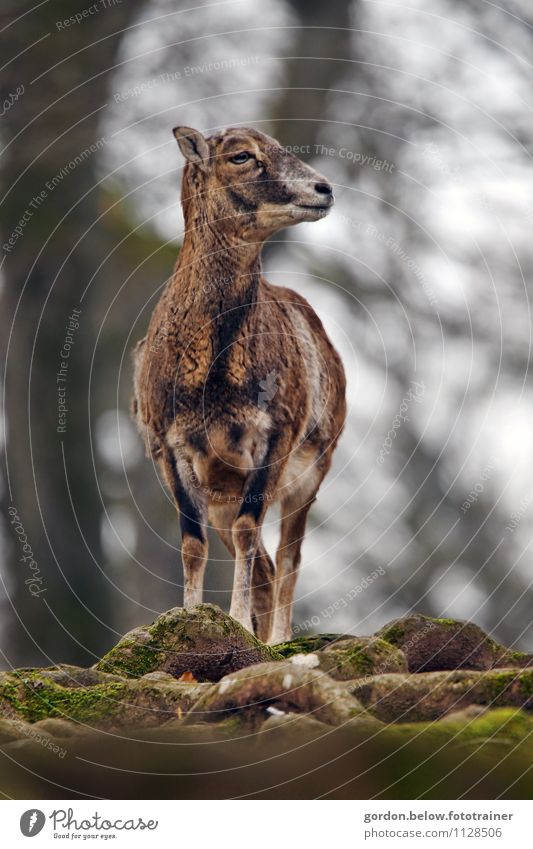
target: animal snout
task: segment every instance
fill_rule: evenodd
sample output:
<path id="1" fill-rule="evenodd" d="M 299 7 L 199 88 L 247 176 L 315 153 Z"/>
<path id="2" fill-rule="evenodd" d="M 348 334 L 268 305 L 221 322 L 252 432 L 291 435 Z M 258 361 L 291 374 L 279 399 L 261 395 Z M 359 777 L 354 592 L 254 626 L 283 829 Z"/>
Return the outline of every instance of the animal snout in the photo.
<path id="1" fill-rule="evenodd" d="M 313 187 L 317 205 L 321 207 L 330 207 L 334 202 L 333 188 L 331 184 L 325 180 L 322 179 L 313 183 Z"/>
<path id="2" fill-rule="evenodd" d="M 333 196 L 333 188 L 329 183 L 324 181 L 316 182 L 314 188 L 318 194 L 326 196 Z"/>

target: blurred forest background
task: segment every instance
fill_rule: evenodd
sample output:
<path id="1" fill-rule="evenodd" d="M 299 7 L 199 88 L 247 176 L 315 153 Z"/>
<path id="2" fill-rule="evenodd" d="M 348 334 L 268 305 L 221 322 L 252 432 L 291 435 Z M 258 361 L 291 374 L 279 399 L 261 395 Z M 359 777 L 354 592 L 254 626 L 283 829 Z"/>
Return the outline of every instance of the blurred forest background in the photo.
<path id="1" fill-rule="evenodd" d="M 224 0 L 197 5 L 178 0 L 4 1 L 0 12 L 1 98 L 0 138 L 2 387 L 5 404 L 2 433 L 0 642 L 3 665 L 94 662 L 125 631 L 182 601 L 179 535 L 175 512 L 130 422 L 131 348 L 143 333 L 179 250 L 183 227 L 178 193 L 183 163 L 170 129 L 180 122 L 209 132 L 226 125 L 252 125 L 296 149 L 335 184 L 336 206 L 328 219 L 277 235 L 264 252 L 268 279 L 298 289 L 316 307 L 343 356 L 349 380 L 349 421 L 330 473 L 311 514 L 295 608 L 295 630 L 367 633 L 412 609 L 432 615 L 474 619 L 505 643 L 532 650 L 533 419 L 530 370 L 533 251 L 532 85 L 533 9 L 529 1 L 435 0 Z M 225 552 L 213 544 L 205 597 L 228 609 L 232 569 Z M 267 547 L 276 545 L 276 516 L 269 514 Z M 59 397 L 68 411 L 58 433 Z M 70 353 L 60 381 L 65 339 Z M 28 587 L 38 577 L 36 595 Z"/>

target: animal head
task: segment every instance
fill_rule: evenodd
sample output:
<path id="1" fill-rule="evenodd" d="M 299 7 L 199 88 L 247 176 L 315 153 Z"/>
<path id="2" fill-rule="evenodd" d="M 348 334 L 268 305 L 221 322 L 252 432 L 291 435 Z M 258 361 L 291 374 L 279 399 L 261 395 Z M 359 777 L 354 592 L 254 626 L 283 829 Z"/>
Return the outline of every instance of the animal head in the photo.
<path id="1" fill-rule="evenodd" d="M 197 130 L 182 125 L 172 131 L 187 162 L 183 176 L 182 199 L 186 226 L 197 226 L 202 220 L 226 234 L 247 241 L 262 240 L 279 230 L 304 221 L 315 221 L 324 217 L 333 205 L 334 199 L 332 186 L 324 177 L 285 149 L 274 139 L 252 128 L 228 128 L 206 138 Z"/>

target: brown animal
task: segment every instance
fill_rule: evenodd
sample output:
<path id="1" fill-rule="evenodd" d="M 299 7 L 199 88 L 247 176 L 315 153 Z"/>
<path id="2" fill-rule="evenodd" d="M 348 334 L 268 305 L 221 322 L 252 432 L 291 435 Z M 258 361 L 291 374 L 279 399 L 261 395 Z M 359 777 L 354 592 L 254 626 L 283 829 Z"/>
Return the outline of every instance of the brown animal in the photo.
<path id="1" fill-rule="evenodd" d="M 271 138 L 251 128 L 230 128 L 206 138 L 198 131 L 184 126 L 173 131 L 186 161 L 181 189 L 186 232 L 175 271 L 151 318 L 147 334 L 134 352 L 134 414 L 150 455 L 156 459 L 176 503 L 181 523 L 185 608 L 201 603 L 208 548 L 206 534 L 208 525 L 215 528 L 236 561 L 230 614 L 264 640 L 275 644 L 290 637 L 292 604 L 307 514 L 330 464 L 345 418 L 345 378 L 341 362 L 312 306 L 294 291 L 269 284 L 261 275 L 260 256 L 263 242 L 276 231 L 303 221 L 316 221 L 326 216 L 334 201 L 331 184 Z M 281 505 L 281 538 L 275 568 L 262 543 L 261 530 L 267 508 L 278 500 Z"/>

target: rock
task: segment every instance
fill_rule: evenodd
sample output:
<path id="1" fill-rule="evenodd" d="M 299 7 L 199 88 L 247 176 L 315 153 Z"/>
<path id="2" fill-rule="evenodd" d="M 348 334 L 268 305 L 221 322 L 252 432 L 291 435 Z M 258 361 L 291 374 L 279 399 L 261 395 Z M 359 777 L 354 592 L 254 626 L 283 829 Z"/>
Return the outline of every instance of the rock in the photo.
<path id="1" fill-rule="evenodd" d="M 435 720 L 453 711 L 459 711 L 473 704 L 494 707 L 506 706 L 528 709 L 533 707 L 533 670 L 506 669 L 485 671 L 461 670 L 443 672 L 421 673 L 415 675 L 391 674 L 362 679 L 349 684 L 348 689 L 363 705 L 368 711 L 384 722 L 407 722 Z"/>
<path id="2" fill-rule="evenodd" d="M 88 733 L 90 729 L 83 725 L 69 720 L 56 718 L 48 718 L 38 721 L 30 726 L 34 731 L 43 732 L 53 737 L 66 738 Z"/>
<path id="3" fill-rule="evenodd" d="M 351 680 L 371 675 L 401 672 L 407 672 L 407 663 L 406 658 L 402 651 L 383 640 L 375 637 L 347 638 L 328 646 L 316 654 L 320 668 L 336 680 Z"/>
<path id="4" fill-rule="evenodd" d="M 458 669 L 488 670 L 496 666 L 515 665 L 510 660 L 514 657 L 518 665 L 527 665 L 526 661 L 529 656 L 516 652 L 511 652 L 496 643 L 478 626 L 473 623 L 450 619 L 437 619 L 419 614 L 414 614 L 391 622 L 379 631 L 377 635 L 403 651 L 407 658 L 409 672 L 423 672 Z"/>
<path id="5" fill-rule="evenodd" d="M 141 681 L 151 682 L 149 681 L 164 682 L 171 682 L 177 680 L 170 673 L 159 671 L 148 673 L 141 677 Z"/>
<path id="6" fill-rule="evenodd" d="M 139 678 L 155 671 L 166 672 L 178 679 L 184 672 L 191 672 L 197 680 L 217 681 L 229 673 L 260 662 L 275 660 L 281 657 L 274 649 L 263 644 L 237 622 L 215 605 L 203 604 L 189 610 L 175 608 L 159 616 L 151 625 L 137 628 L 125 635 L 122 639 L 96 666 L 97 670 L 133 678 Z"/>
<path id="7" fill-rule="evenodd" d="M 238 718 L 231 718 L 217 723 L 185 723 L 183 719 L 173 719 L 160 726 L 143 730 L 142 736 L 144 740 L 192 745 L 228 740 L 241 739 L 243 732 L 243 725 Z"/>
<path id="8" fill-rule="evenodd" d="M 484 705 L 473 704 L 460 711 L 454 711 L 447 714 L 440 719 L 440 723 L 459 725 L 464 725 L 472 722 L 472 720 L 477 718 L 486 713 L 488 709 Z"/>
<path id="9" fill-rule="evenodd" d="M 173 679 L 158 681 L 132 680 L 92 670 L 86 678 L 81 669 L 72 674 L 75 668 L 69 668 L 69 674 L 54 668 L 50 669 L 22 670 L 0 674 L 0 712 L 7 718 L 19 718 L 34 723 L 48 719 L 72 720 L 83 725 L 99 728 L 114 728 L 130 725 L 147 726 L 160 724 L 171 718 L 184 714 L 209 685 L 177 682 Z M 84 680 L 95 682 L 85 686 L 79 683 Z"/>
<path id="10" fill-rule="evenodd" d="M 290 657 L 290 662 L 294 665 L 309 669 L 317 668 L 320 667 L 320 657 L 319 653 L 312 653 L 308 654 L 295 654 Z"/>
<path id="11" fill-rule="evenodd" d="M 288 744 L 292 747 L 297 747 L 315 739 L 321 738 L 326 734 L 331 733 L 332 727 L 308 715 L 288 712 L 277 715 L 272 715 L 262 723 L 257 733 L 257 739 L 259 744 Z"/>
<path id="12" fill-rule="evenodd" d="M 294 655 L 299 654 L 305 654 L 318 651 L 340 640 L 353 639 L 353 635 L 337 634 L 320 634 L 316 635 L 309 635 L 296 637 L 292 640 L 273 646 L 276 652 L 284 658 L 289 658 Z"/>
<path id="13" fill-rule="evenodd" d="M 60 664 L 55 666 L 39 668 L 22 668 L 12 671 L 12 673 L 0 673 L 0 676 L 12 674 L 16 676 L 19 681 L 29 681 L 37 674 L 41 675 L 61 686 L 72 688 L 80 687 L 93 686 L 102 683 L 113 681 L 119 682 L 123 680 L 123 676 L 106 674 L 93 668 L 78 667 L 73 665 L 65 664 Z"/>
<path id="14" fill-rule="evenodd" d="M 43 734 L 41 735 L 31 736 L 16 740 L 2 746 L 2 751 L 9 753 L 14 756 L 17 762 L 21 756 L 28 757 L 38 757 L 45 751 L 60 756 L 62 759 L 67 753 L 60 740 L 52 738 L 48 735 Z"/>
<path id="15" fill-rule="evenodd" d="M 22 721 L 17 719 L 0 719 L 0 745 L 4 745 L 13 741 L 26 738 L 27 734 L 27 730 L 32 728 L 31 724 Z"/>
<path id="16" fill-rule="evenodd" d="M 526 653 L 498 646 L 501 652 L 495 659 L 493 668 L 508 668 L 512 667 L 523 668 L 528 668 L 533 667 L 533 654 Z"/>
<path id="17" fill-rule="evenodd" d="M 268 708 L 274 708 L 279 711 L 310 714 L 319 721 L 331 725 L 339 725 L 364 712 L 359 702 L 349 694 L 345 688 L 320 671 L 285 662 L 258 664 L 225 677 L 216 685 L 209 688 L 193 707 L 185 720 L 195 722 L 199 720 L 214 722 L 239 712 L 255 728 L 269 716 Z"/>

